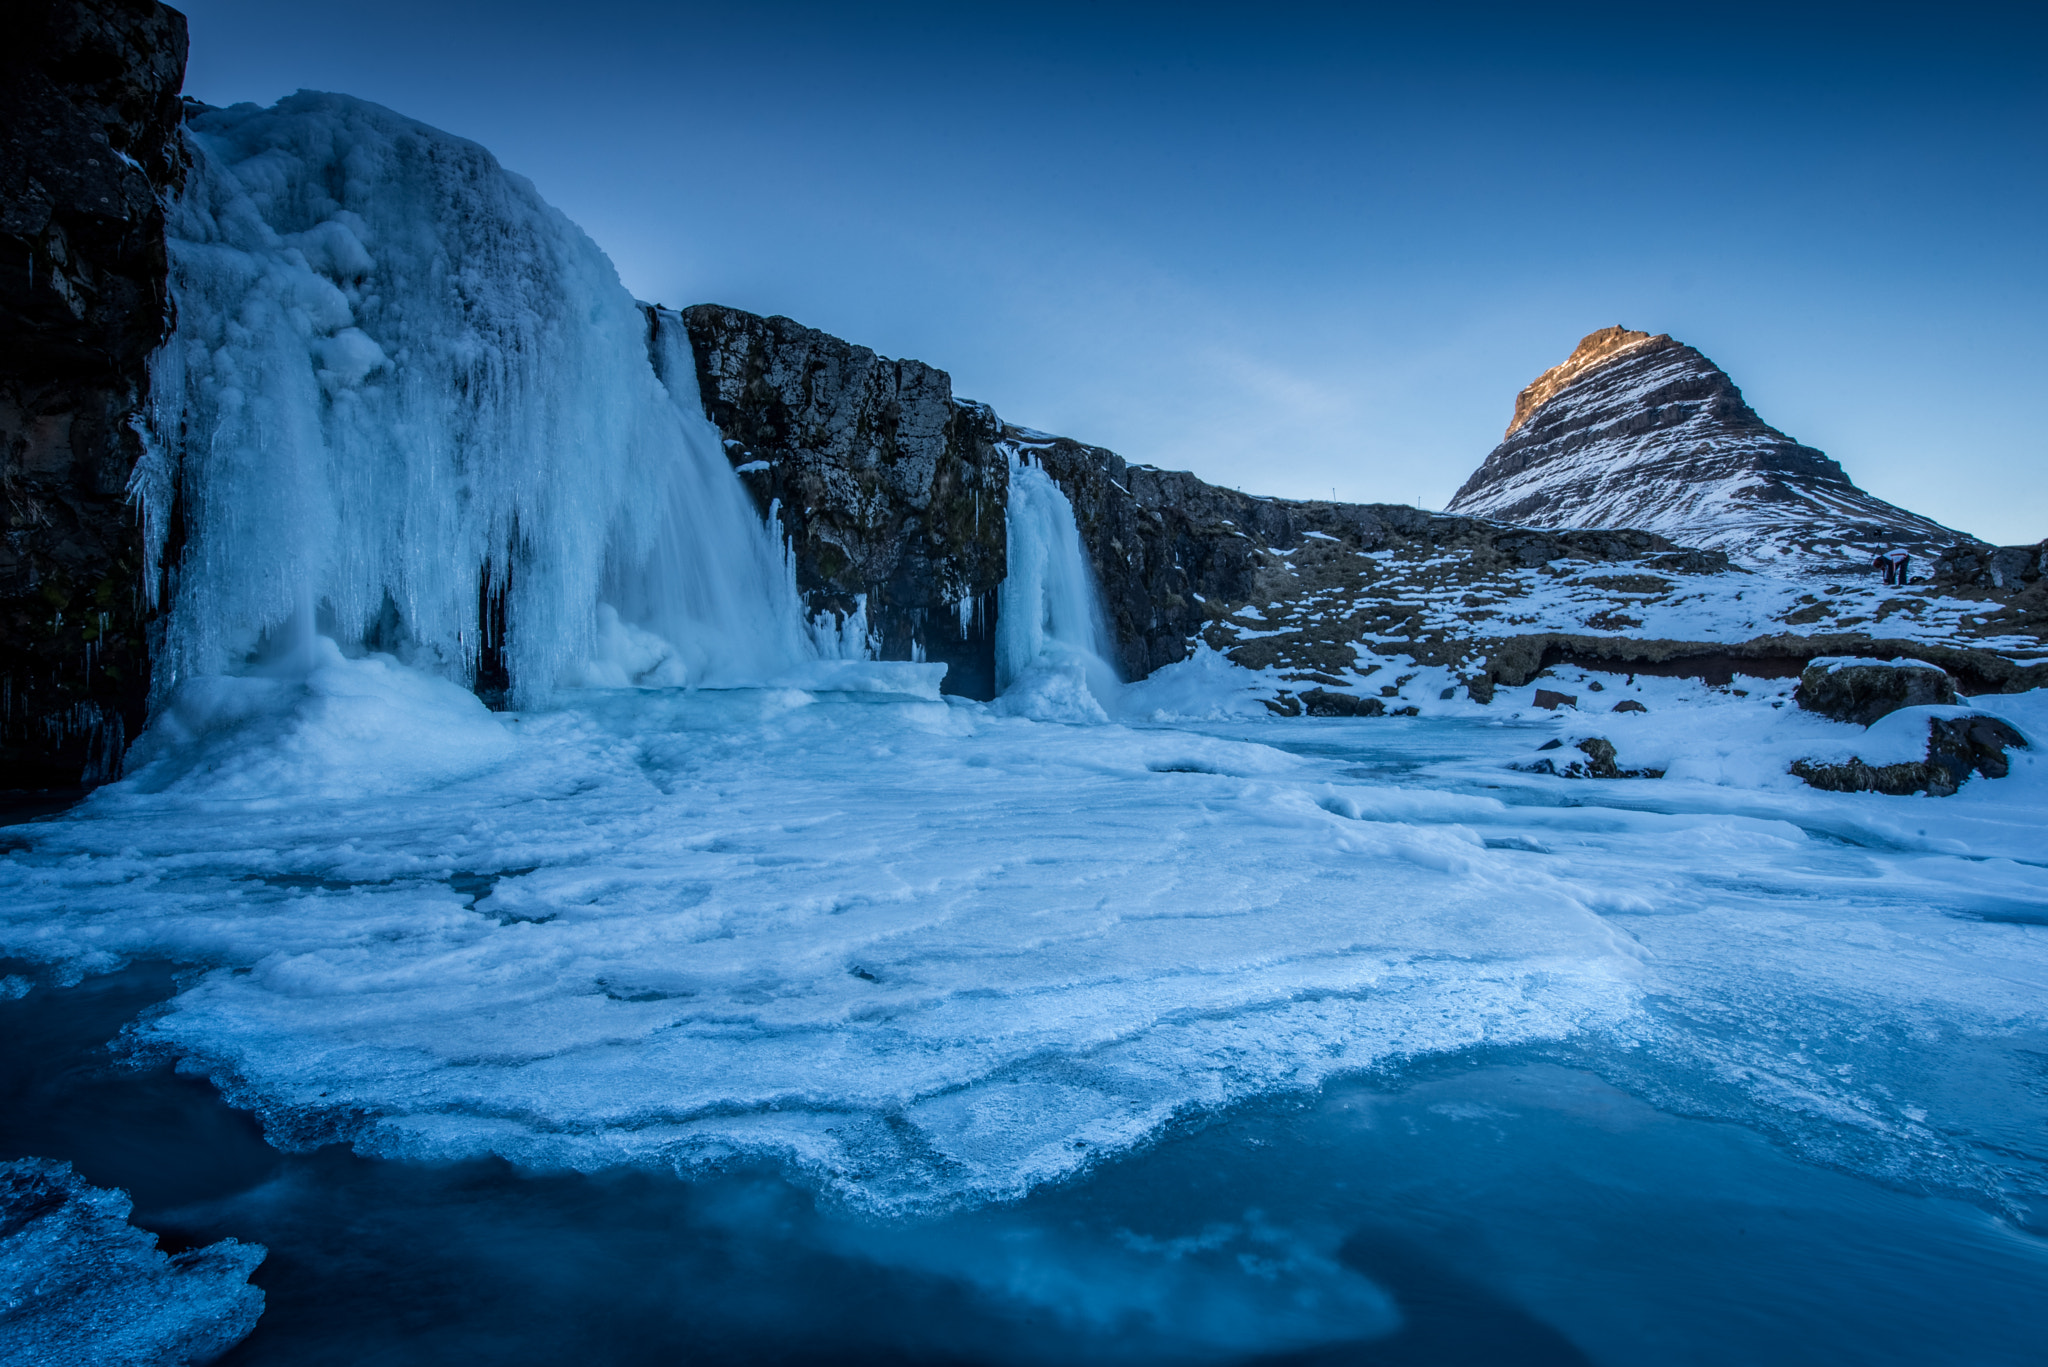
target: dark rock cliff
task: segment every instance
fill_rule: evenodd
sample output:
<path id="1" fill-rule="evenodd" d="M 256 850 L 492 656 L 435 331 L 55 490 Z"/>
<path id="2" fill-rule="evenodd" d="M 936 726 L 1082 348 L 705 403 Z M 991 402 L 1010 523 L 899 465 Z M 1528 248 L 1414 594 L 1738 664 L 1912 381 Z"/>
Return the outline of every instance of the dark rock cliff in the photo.
<path id="1" fill-rule="evenodd" d="M 165 334 L 168 310 L 163 198 L 182 174 L 179 95 L 186 55 L 186 21 L 178 12 L 146 0 L 31 0 L 9 7 L 7 43 L 0 50 L 0 450 L 5 523 L 0 556 L 0 787 L 65 787 L 109 778 L 144 718 L 148 664 L 140 534 L 124 492 L 141 445 L 129 421 L 144 400 L 146 359 Z"/>
<path id="2" fill-rule="evenodd" d="M 1721 550 L 1746 563 L 1828 573 L 1865 572 L 1875 551 L 1900 545 L 1924 557 L 1971 538 L 1868 494 L 1853 484 L 1838 463 L 1771 427 L 1747 404 L 1731 378 L 1700 352 L 1669 337 L 1608 327 L 1585 337 L 1567 361 L 1547 371 L 1522 392 L 1506 436 L 1448 504 L 1451 511 L 1546 527 L 1641 527 L 1689 544 Z"/>
<path id="3" fill-rule="evenodd" d="M 945 661 L 948 691 L 992 697 L 995 593 L 1005 573 L 1006 458 L 998 448 L 1001 426 L 987 407 L 954 401 L 949 375 L 919 362 L 893 360 L 781 317 L 766 318 L 713 304 L 682 311 L 697 363 L 702 402 L 725 438 L 728 455 L 765 513 L 773 508 L 791 542 L 799 585 L 814 611 L 851 615 L 860 599 L 883 658 Z M 656 329 L 678 316 L 656 309 L 649 314 Z"/>
<path id="4" fill-rule="evenodd" d="M 895 361 L 793 322 L 706 304 L 684 310 L 705 408 L 765 514 L 773 507 L 791 539 L 799 581 L 814 610 L 848 612 L 862 595 L 883 657 L 947 660 L 950 690 L 985 698 L 993 692 L 993 629 L 1007 552 L 1004 519 L 1010 461 L 1027 459 L 1047 470 L 1071 500 L 1102 594 L 1122 673 L 1133 680 L 1186 657 L 1198 636 L 1250 663 L 1315 668 L 1334 644 L 1270 639 L 1241 647 L 1217 627 L 1234 607 L 1294 592 L 1302 568 L 1275 554 L 1321 543 L 1352 553 L 1397 549 L 1420 557 L 1455 550 L 1470 573 L 1563 560 L 1606 561 L 1666 555 L 1696 574 L 1726 567 L 1724 555 L 1681 551 L 1660 535 L 1633 531 L 1543 532 L 1406 507 L 1269 499 L 1209 485 L 1191 474 L 1129 464 L 1112 451 L 1002 423 L 985 405 L 955 399 L 947 373 L 916 361 Z M 679 315 L 650 312 L 653 327 Z"/>

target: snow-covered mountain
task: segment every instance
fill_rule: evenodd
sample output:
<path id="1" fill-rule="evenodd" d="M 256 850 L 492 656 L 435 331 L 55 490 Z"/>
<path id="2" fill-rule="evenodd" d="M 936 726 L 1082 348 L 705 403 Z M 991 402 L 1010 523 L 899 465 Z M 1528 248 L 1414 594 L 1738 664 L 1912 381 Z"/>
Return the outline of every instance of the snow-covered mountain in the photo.
<path id="1" fill-rule="evenodd" d="M 1730 377 L 1700 352 L 1667 336 L 1614 327 L 1588 334 L 1568 359 L 1523 389 L 1504 439 L 1450 501 L 1448 511 L 1549 528 L 1636 528 L 1655 531 L 1679 543 L 1724 551 L 1741 564 L 1834 575 L 1866 567 L 1875 551 L 1899 545 L 1924 558 L 1973 538 L 1859 490 L 1837 462 L 1766 424 L 1746 402 Z"/>

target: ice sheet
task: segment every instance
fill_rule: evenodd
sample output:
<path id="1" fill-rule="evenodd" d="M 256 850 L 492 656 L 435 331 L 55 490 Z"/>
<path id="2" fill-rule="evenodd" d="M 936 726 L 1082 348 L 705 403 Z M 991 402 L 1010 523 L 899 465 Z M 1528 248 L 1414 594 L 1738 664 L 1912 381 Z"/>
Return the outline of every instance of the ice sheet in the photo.
<path id="1" fill-rule="evenodd" d="M 794 689 L 591 693 L 566 710 L 491 720 L 510 749 L 473 773 L 375 791 L 308 785 L 292 800 L 239 798 L 205 774 L 113 786 L 62 819 L 11 831 L 31 844 L 0 863 L 0 948 L 75 975 L 148 953 L 205 968 L 134 1040 L 210 1071 L 288 1144 L 347 1138 L 368 1152 L 429 1157 L 498 1153 L 533 1166 L 713 1165 L 737 1154 L 772 1154 L 837 1196 L 881 1211 L 1012 1196 L 1235 1100 L 1448 1051 L 1569 1044 L 1668 1103 L 1752 1122 L 1830 1161 L 2004 1201 L 2040 1191 L 2039 1143 L 2011 1136 L 2014 1097 L 1944 1093 L 1943 1050 L 1986 1049 L 2048 1023 L 2043 773 L 2037 753 L 1945 800 L 1830 794 L 1754 779 L 1742 737 L 1846 727 L 1726 694 L 1681 712 L 1678 680 L 1651 712 L 1599 719 L 1625 758 L 1675 746 L 1672 779 L 1605 783 L 1547 778 L 1507 767 L 1588 719 L 1208 722 L 1206 728 L 1037 725 L 979 705 Z M 2032 696 L 2003 701 L 2022 729 L 2041 728 Z"/>

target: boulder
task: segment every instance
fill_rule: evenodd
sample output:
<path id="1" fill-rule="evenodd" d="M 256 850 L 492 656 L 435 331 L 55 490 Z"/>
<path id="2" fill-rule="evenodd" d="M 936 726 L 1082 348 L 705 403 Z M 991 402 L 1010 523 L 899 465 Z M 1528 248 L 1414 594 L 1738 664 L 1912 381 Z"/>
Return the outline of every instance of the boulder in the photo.
<path id="1" fill-rule="evenodd" d="M 1919 660 L 1884 661 L 1869 659 L 1822 658 L 1812 661 L 1803 673 L 1794 698 L 1800 708 L 1837 720 L 1867 725 L 1905 706 L 1953 705 L 1958 701 L 1954 683 L 1944 670 Z"/>
<path id="2" fill-rule="evenodd" d="M 1874 766 L 1854 757 L 1842 764 L 1824 765 L 1803 759 L 1793 762 L 1789 771 L 1813 787 L 1833 792 L 1872 792 L 1901 796 L 1921 792 L 1940 797 L 1954 794 L 1972 773 L 1988 778 L 2004 778 L 2010 773 L 2007 748 L 2029 748 L 2027 741 L 2016 729 L 1999 718 L 1971 713 L 1960 717 L 1930 719 L 1926 759 Z"/>
<path id="3" fill-rule="evenodd" d="M 1624 699 L 1614 705 L 1611 711 L 1615 713 L 1644 713 L 1648 711 L 1647 707 L 1640 701 L 1633 699 Z"/>
<path id="4" fill-rule="evenodd" d="M 1578 700 L 1575 695 L 1568 695 L 1548 689 L 1537 689 L 1533 701 L 1535 706 L 1547 710 L 1555 710 L 1562 706 L 1569 706 L 1576 709 Z"/>
<path id="5" fill-rule="evenodd" d="M 1523 771 L 1572 778 L 1626 779 L 1631 778 L 1661 778 L 1664 771 L 1655 769 L 1622 769 L 1617 762 L 1617 753 L 1611 742 L 1599 737 L 1588 737 L 1577 742 L 1576 748 L 1584 757 L 1561 765 L 1555 760 L 1547 758 L 1513 766 Z M 1562 749 L 1562 741 L 1554 739 L 1538 748 L 1542 750 Z"/>
<path id="6" fill-rule="evenodd" d="M 1386 714 L 1386 705 L 1380 698 L 1364 697 L 1317 688 L 1300 693 L 1300 700 L 1307 715 L 1317 717 L 1378 717 Z"/>
<path id="7" fill-rule="evenodd" d="M 1986 778 L 2005 778 L 2009 773 L 2008 748 L 2028 748 L 2028 742 L 2015 728 L 1998 718 L 1975 714 L 1958 718 L 1935 718 L 1930 721 L 1928 763 L 1944 770 L 1958 788 L 1972 771 Z"/>

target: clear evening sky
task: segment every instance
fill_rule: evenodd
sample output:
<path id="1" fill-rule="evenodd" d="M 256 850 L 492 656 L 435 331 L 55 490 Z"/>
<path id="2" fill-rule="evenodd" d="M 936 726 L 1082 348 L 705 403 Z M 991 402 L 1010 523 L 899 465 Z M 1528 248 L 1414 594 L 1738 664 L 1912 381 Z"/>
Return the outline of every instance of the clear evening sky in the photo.
<path id="1" fill-rule="evenodd" d="M 1967 531 L 2006 544 L 2048 536 L 2048 61 L 2041 5 L 1214 6 L 689 4 L 192 1 L 188 93 L 212 103 L 269 102 L 300 87 L 354 93 L 482 143 L 589 231 L 638 297 L 676 305 L 709 300 L 791 317 L 891 355 L 928 360 L 1008 419 L 1265 494 L 1441 505 L 1500 438 L 1517 391 L 1592 329 L 1614 323 L 1678 336 L 1724 366 L 1767 421 L 1836 457 L 1865 489 Z"/>

